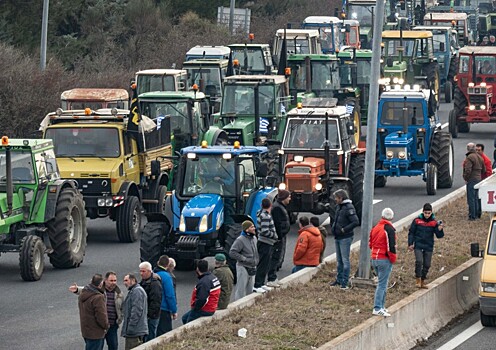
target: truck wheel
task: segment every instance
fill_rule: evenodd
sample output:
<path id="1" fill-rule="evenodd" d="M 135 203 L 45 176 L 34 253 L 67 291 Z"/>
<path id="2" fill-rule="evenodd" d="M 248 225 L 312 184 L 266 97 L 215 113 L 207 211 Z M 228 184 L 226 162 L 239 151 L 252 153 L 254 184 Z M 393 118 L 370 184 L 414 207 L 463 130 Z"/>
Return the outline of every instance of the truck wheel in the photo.
<path id="1" fill-rule="evenodd" d="M 351 157 L 349 176 L 352 182 L 352 193 L 350 193 L 350 197 L 355 208 L 358 217 L 361 223 L 363 200 L 363 190 L 364 176 L 365 162 L 365 158 L 364 154 L 359 154 Z"/>
<path id="2" fill-rule="evenodd" d="M 135 196 L 130 196 L 125 200 L 124 204 L 119 207 L 117 211 L 116 224 L 117 230 L 117 234 L 120 242 L 126 243 L 130 243 L 136 241 L 140 235 L 141 227 L 141 217 L 140 204 L 138 198 Z"/>
<path id="3" fill-rule="evenodd" d="M 57 201 L 55 218 L 48 223 L 49 236 L 53 251 L 49 256 L 50 261 L 53 266 L 57 268 L 70 268 L 79 267 L 83 260 L 87 243 L 87 235 L 85 207 L 82 195 L 70 188 L 65 188 L 61 192 Z"/>
<path id="4" fill-rule="evenodd" d="M 453 138 L 457 138 L 458 136 L 458 132 L 457 117 L 456 112 L 455 110 L 451 110 L 449 114 L 449 131 L 450 133 Z"/>
<path id="5" fill-rule="evenodd" d="M 450 134 L 445 132 L 438 132 L 434 134 L 431 147 L 430 157 L 433 164 L 437 167 L 438 187 L 441 188 L 451 188 L 453 184 L 454 162 L 454 155 L 452 139 Z"/>
<path id="6" fill-rule="evenodd" d="M 154 207 L 154 212 L 163 214 L 165 215 L 166 202 L 167 196 L 167 187 L 161 184 L 158 188 L 158 204 Z"/>
<path id="7" fill-rule="evenodd" d="M 429 163 L 428 165 L 427 163 L 426 184 L 427 194 L 430 195 L 435 195 L 437 191 L 437 167 L 433 164 Z"/>
<path id="8" fill-rule="evenodd" d="M 494 327 L 496 324 L 496 317 L 492 316 L 486 315 L 481 311 L 480 312 L 480 316 L 481 324 L 485 327 Z"/>
<path id="9" fill-rule="evenodd" d="M 331 220 L 331 222 L 334 220 L 336 211 L 336 203 L 333 196 L 333 193 L 339 189 L 344 189 L 349 195 L 350 193 L 350 187 L 348 182 L 342 181 L 336 181 L 338 182 L 334 182 L 334 183 L 330 190 L 331 191 L 329 207 L 329 216 Z"/>
<path id="10" fill-rule="evenodd" d="M 37 236 L 33 235 L 28 235 L 22 239 L 21 244 L 19 255 L 19 260 L 20 270 L 21 276 L 24 281 L 36 281 L 40 279 L 43 273 L 44 269 L 44 260 L 45 246 L 41 238 Z"/>
<path id="11" fill-rule="evenodd" d="M 452 95 L 453 89 L 451 81 L 446 81 L 444 87 L 445 102 L 447 103 L 451 103 L 452 101 Z"/>
<path id="12" fill-rule="evenodd" d="M 141 237 L 140 252 L 140 260 L 150 262 L 155 268 L 159 259 L 162 254 L 162 238 L 168 234 L 171 228 L 171 227 L 168 221 L 163 222 L 148 222 L 144 227 L 142 231 Z"/>

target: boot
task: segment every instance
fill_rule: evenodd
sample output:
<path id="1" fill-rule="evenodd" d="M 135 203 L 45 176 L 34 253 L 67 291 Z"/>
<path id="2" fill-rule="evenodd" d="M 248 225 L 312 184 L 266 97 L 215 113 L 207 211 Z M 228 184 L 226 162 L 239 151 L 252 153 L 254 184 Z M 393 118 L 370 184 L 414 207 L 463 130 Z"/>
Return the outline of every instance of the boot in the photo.
<path id="1" fill-rule="evenodd" d="M 415 285 L 417 288 L 421 288 L 421 278 L 416 278 L 416 285 Z"/>
<path id="2" fill-rule="evenodd" d="M 421 284 L 420 288 L 424 289 L 428 289 L 427 283 L 426 283 L 424 279 L 421 279 Z"/>

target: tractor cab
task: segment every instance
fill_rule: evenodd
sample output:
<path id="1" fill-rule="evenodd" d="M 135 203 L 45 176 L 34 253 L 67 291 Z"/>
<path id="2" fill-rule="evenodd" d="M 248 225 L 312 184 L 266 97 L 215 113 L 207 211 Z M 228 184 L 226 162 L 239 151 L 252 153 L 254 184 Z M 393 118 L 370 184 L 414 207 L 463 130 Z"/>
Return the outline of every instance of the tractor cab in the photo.
<path id="1" fill-rule="evenodd" d="M 187 70 L 171 69 L 150 69 L 136 72 L 135 76 L 135 80 L 137 87 L 137 91 L 138 95 L 148 92 L 155 91 L 185 91 L 187 87 Z"/>
<path id="2" fill-rule="evenodd" d="M 351 47 L 360 48 L 359 33 L 359 22 L 356 20 L 342 20 L 337 17 L 327 16 L 309 16 L 302 22 L 302 28 L 307 29 L 315 29 L 319 31 L 320 35 L 320 40 L 322 48 L 322 53 L 326 54 L 339 52 L 343 47 Z"/>
<path id="3" fill-rule="evenodd" d="M 458 42 L 466 45 L 473 39 L 471 34 L 469 31 L 469 18 L 467 13 L 459 12 L 444 12 L 440 13 L 434 12 L 429 12 L 424 17 L 424 25 L 435 26 L 449 26 L 456 30 L 458 34 Z"/>
<path id="4" fill-rule="evenodd" d="M 198 45 L 187 51 L 186 56 L 186 61 L 189 61 L 199 59 L 229 59 L 230 52 L 230 48 L 225 46 L 212 46 L 204 45 L 206 46 Z"/>
<path id="5" fill-rule="evenodd" d="M 282 44 L 286 39 L 286 45 L 287 55 L 294 54 L 322 54 L 322 49 L 319 31 L 312 29 L 278 29 L 275 36 L 272 48 L 273 57 L 278 64 L 282 64 L 279 61 Z"/>
<path id="6" fill-rule="evenodd" d="M 275 68 L 272 57 L 269 44 L 258 44 L 250 43 L 248 44 L 234 44 L 228 45 L 232 52 L 232 57 L 234 64 L 235 75 L 270 75 Z"/>
<path id="7" fill-rule="evenodd" d="M 65 110 L 73 110 L 89 108 L 95 110 L 109 108 L 128 109 L 129 103 L 129 93 L 124 89 L 89 88 L 75 88 L 73 89 L 64 91 L 61 95 L 61 107 Z"/>

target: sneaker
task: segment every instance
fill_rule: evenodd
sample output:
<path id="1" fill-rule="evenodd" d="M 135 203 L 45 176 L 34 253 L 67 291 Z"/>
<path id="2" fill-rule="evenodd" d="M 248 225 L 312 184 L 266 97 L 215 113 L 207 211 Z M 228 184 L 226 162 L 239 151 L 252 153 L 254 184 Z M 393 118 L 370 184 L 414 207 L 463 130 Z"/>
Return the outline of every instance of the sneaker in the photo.
<path id="1" fill-rule="evenodd" d="M 261 287 L 259 288 L 253 288 L 253 291 L 254 293 L 258 293 L 262 294 L 267 292 L 267 290 L 266 290 Z"/>
<path id="2" fill-rule="evenodd" d="M 259 287 L 267 291 L 269 291 L 273 290 L 273 287 L 271 287 L 266 285 L 261 286 L 263 287 Z"/>
<path id="3" fill-rule="evenodd" d="M 342 290 L 346 290 L 350 289 L 346 284 L 345 286 L 341 286 L 340 289 Z"/>
<path id="4" fill-rule="evenodd" d="M 383 309 L 375 310 L 374 308 L 373 313 L 373 315 L 387 317 L 391 316 L 392 315 L 388 313 L 386 309 L 382 308 Z"/>
<path id="5" fill-rule="evenodd" d="M 334 287 L 335 286 L 339 286 L 340 284 L 337 280 L 333 282 L 328 283 L 330 284 L 328 285 Z"/>
<path id="6" fill-rule="evenodd" d="M 277 288 L 281 287 L 281 285 L 277 280 L 275 281 L 271 281 L 267 282 L 266 286 L 269 287 Z"/>

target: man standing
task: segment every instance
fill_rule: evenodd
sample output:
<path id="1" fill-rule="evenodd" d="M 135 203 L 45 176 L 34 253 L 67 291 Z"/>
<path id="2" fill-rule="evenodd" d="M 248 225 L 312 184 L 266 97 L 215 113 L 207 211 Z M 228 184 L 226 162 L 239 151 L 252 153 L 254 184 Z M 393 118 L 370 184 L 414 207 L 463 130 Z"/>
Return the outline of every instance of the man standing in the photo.
<path id="1" fill-rule="evenodd" d="M 162 282 L 160 281 L 160 277 L 152 272 L 152 265 L 147 261 L 140 263 L 139 268 L 140 274 L 142 279 L 140 283 L 141 287 L 145 290 L 147 297 L 148 313 L 147 311 L 148 325 L 148 334 L 144 340 L 146 342 L 156 337 L 156 333 L 160 317 L 160 310 L 162 302 Z"/>
<path id="2" fill-rule="evenodd" d="M 122 305 L 124 298 L 123 293 L 117 285 L 117 277 L 116 272 L 110 271 L 105 274 L 105 279 L 103 283 L 103 289 L 105 294 L 106 300 L 107 318 L 108 316 L 109 328 L 104 336 L 109 350 L 118 350 L 118 329 L 119 325 L 122 321 Z M 69 287 L 69 291 L 79 295 L 82 291 L 84 289 L 75 283 Z"/>
<path id="3" fill-rule="evenodd" d="M 485 172 L 481 174 L 481 178 L 482 180 L 492 175 L 492 165 L 491 161 L 484 152 L 484 144 L 480 143 L 476 144 L 476 152 L 482 157 L 486 170 Z"/>
<path id="4" fill-rule="evenodd" d="M 267 198 L 262 199 L 262 208 L 257 215 L 257 229 L 258 237 L 257 248 L 259 256 L 259 261 L 256 271 L 254 289 L 258 292 L 264 292 L 273 288 L 265 286 L 266 279 L 272 257 L 273 246 L 277 241 L 277 234 L 275 228 L 274 222 L 270 213 L 272 205 L 271 201 Z"/>
<path id="5" fill-rule="evenodd" d="M 171 275 L 168 270 L 169 264 L 169 257 L 163 254 L 159 259 L 155 272 L 160 278 L 162 285 L 162 299 L 160 309 L 159 323 L 157 329 L 157 337 L 172 330 L 172 320 L 177 319 L 177 303 L 173 280 Z"/>
<path id="6" fill-rule="evenodd" d="M 369 239 L 369 247 L 371 251 L 372 266 L 375 270 L 378 277 L 378 282 L 375 293 L 373 315 L 382 316 L 386 317 L 391 316 L 385 306 L 385 301 L 389 277 L 391 273 L 393 264 L 395 263 L 397 258 L 396 251 L 396 232 L 391 222 L 394 216 L 394 212 L 389 208 L 385 208 L 382 212 L 382 219 L 372 228 Z"/>
<path id="7" fill-rule="evenodd" d="M 438 239 L 444 237 L 444 234 L 442 221 L 437 222 L 432 211 L 432 206 L 429 202 L 423 205 L 423 211 L 418 217 L 414 219 L 410 227 L 408 237 L 408 249 L 415 252 L 415 267 L 416 287 L 426 289 L 428 288 L 425 282 L 431 263 L 433 253 L 434 241 L 434 234 Z"/>
<path id="8" fill-rule="evenodd" d="M 467 144 L 467 150 L 466 157 L 463 163 L 463 178 L 466 183 L 467 200 L 469 212 L 468 219 L 470 221 L 476 220 L 480 212 L 479 203 L 476 191 L 474 187 L 477 183 L 481 181 L 482 174 L 485 173 L 485 167 L 483 159 L 476 151 L 476 147 L 474 143 L 471 142 Z"/>
<path id="9" fill-rule="evenodd" d="M 359 220 L 356 214 L 356 211 L 346 191 L 341 188 L 333 193 L 336 204 L 335 218 L 332 226 L 331 231 L 335 239 L 337 266 L 337 280 L 329 284 L 332 286 L 339 286 L 343 289 L 348 289 L 348 282 L 351 268 L 350 261 L 350 251 L 353 240 L 354 233 L 353 229 L 359 225 Z"/>
<path id="10" fill-rule="evenodd" d="M 218 278 L 208 271 L 208 262 L 202 259 L 198 261 L 196 271 L 198 277 L 198 281 L 192 293 L 190 305 L 191 305 L 191 309 L 181 317 L 184 325 L 201 317 L 212 316 L 217 309 L 219 298 L 221 291 L 221 286 Z"/>
<path id="11" fill-rule="evenodd" d="M 247 220 L 242 223 L 242 233 L 236 239 L 232 245 L 229 254 L 231 258 L 237 260 L 236 267 L 237 280 L 235 294 L 235 300 L 240 299 L 254 291 L 254 280 L 259 259 L 258 254 L 256 233 L 254 224 L 251 221 Z"/>
<path id="12" fill-rule="evenodd" d="M 104 337 L 109 325 L 107 317 L 107 312 L 105 300 L 105 297 L 101 289 L 103 285 L 103 278 L 101 274 L 95 274 L 89 284 L 83 288 L 79 296 L 78 304 L 79 308 L 81 332 L 86 344 L 85 349 L 88 350 L 102 350 L 104 345 Z"/>
<path id="13" fill-rule="evenodd" d="M 296 244 L 293 256 L 293 262 L 295 266 L 293 267 L 292 272 L 294 273 L 306 267 L 314 267 L 319 265 L 320 256 L 323 246 L 321 235 L 318 228 L 310 224 L 308 217 L 304 216 L 299 218 L 300 229 L 298 232 L 299 236 Z"/>
<path id="14" fill-rule="evenodd" d="M 291 199 L 290 192 L 286 190 L 279 190 L 278 193 L 277 199 L 272 208 L 271 213 L 278 238 L 278 241 L 273 246 L 272 258 L 270 264 L 268 274 L 268 280 L 267 287 L 281 287 L 277 279 L 277 271 L 283 264 L 286 247 L 286 236 L 290 230 L 290 219 L 286 207 L 289 203 Z"/>
<path id="15" fill-rule="evenodd" d="M 220 283 L 221 287 L 221 291 L 218 304 L 218 310 L 226 309 L 230 301 L 231 296 L 233 287 L 234 279 L 233 273 L 229 267 L 226 263 L 226 257 L 223 253 L 219 253 L 215 255 L 215 267 L 213 273 L 218 279 Z"/>
<path id="16" fill-rule="evenodd" d="M 123 310 L 124 318 L 121 332 L 121 336 L 125 338 L 125 350 L 130 350 L 142 344 L 144 336 L 148 335 L 147 308 L 148 310 L 146 291 L 138 284 L 136 276 L 132 274 L 129 274 L 124 277 L 124 284 L 128 289 L 128 293 L 125 300 L 124 299 Z"/>

